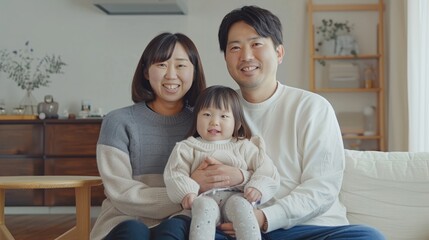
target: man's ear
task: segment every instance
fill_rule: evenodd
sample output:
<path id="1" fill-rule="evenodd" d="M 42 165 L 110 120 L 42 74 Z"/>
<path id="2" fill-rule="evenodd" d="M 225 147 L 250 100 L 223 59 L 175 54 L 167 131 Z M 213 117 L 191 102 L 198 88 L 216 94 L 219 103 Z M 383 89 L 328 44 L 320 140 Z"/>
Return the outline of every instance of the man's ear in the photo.
<path id="1" fill-rule="evenodd" d="M 277 56 L 278 62 L 278 64 L 281 64 L 282 63 L 285 52 L 285 49 L 283 45 L 281 44 L 277 46 L 276 49 Z"/>

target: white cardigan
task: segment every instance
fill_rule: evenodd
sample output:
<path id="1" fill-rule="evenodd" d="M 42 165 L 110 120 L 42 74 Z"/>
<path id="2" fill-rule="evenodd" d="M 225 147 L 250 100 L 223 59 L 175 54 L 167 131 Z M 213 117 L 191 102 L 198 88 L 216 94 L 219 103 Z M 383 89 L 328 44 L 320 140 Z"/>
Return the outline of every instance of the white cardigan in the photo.
<path id="1" fill-rule="evenodd" d="M 177 203 L 181 203 L 183 198 L 190 193 L 194 193 L 198 196 L 199 186 L 190 176 L 193 171 L 208 157 L 210 156 L 227 165 L 234 166 L 246 171 L 254 172 L 249 180 L 245 185 L 245 188 L 252 187 L 258 190 L 262 193 L 262 197 L 261 202 L 265 202 L 273 197 L 279 186 L 279 179 L 277 171 L 270 158 L 266 155 L 263 141 L 258 137 L 253 137 L 250 142 L 248 139 L 237 140 L 235 139 L 225 143 L 215 143 L 205 142 L 193 137 L 192 137 L 177 143 L 170 156 L 164 172 L 164 179 L 166 186 L 168 195 L 173 202 Z"/>

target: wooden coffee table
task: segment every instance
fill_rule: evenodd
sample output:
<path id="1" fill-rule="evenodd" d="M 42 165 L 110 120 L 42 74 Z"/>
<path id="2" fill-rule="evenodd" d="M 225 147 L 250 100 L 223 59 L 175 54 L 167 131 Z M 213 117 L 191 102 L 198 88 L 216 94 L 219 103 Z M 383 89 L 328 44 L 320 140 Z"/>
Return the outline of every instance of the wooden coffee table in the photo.
<path id="1" fill-rule="evenodd" d="M 4 210 L 5 206 L 5 191 L 11 189 L 48 189 L 71 188 L 75 188 L 76 210 L 76 226 L 66 232 L 57 238 L 57 240 L 89 240 L 89 236 L 91 227 L 90 215 L 91 199 L 91 187 L 94 186 L 101 185 L 102 181 L 100 177 L 92 176 L 0 176 L 0 240 L 13 240 L 14 238 L 7 228 L 5 224 Z"/>

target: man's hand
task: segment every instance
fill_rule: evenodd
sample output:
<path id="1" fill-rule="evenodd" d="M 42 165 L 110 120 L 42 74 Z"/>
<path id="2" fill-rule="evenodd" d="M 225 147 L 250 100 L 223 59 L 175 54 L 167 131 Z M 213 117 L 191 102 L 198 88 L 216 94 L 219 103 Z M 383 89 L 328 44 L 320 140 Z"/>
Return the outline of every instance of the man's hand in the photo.
<path id="1" fill-rule="evenodd" d="M 237 168 L 226 165 L 214 159 L 215 158 L 207 157 L 200 165 L 191 175 L 191 178 L 197 182 L 200 186 L 200 193 L 211 189 L 216 188 L 228 187 L 240 184 L 243 180 L 243 176 L 240 170 Z"/>
<path id="2" fill-rule="evenodd" d="M 262 210 L 256 209 L 254 209 L 254 213 L 258 223 L 260 229 L 262 229 L 262 227 L 266 219 L 265 215 Z"/>
<path id="3" fill-rule="evenodd" d="M 233 224 L 231 223 L 223 223 L 221 224 L 220 224 L 217 228 L 224 232 L 225 233 L 233 237 L 235 237 L 235 232 L 233 228 Z"/>
<path id="4" fill-rule="evenodd" d="M 188 194 L 183 198 L 181 203 L 183 208 L 186 209 L 191 209 L 192 205 L 192 204 L 194 200 L 197 196 L 197 195 L 193 193 L 190 193 Z"/>
<path id="5" fill-rule="evenodd" d="M 225 233 L 233 237 L 235 237 L 235 232 L 233 226 L 233 224 L 229 222 L 230 223 L 223 223 L 216 227 Z M 265 215 L 264 215 L 263 211 L 262 211 L 258 209 L 254 209 L 254 213 L 258 223 L 260 230 L 266 219 Z"/>

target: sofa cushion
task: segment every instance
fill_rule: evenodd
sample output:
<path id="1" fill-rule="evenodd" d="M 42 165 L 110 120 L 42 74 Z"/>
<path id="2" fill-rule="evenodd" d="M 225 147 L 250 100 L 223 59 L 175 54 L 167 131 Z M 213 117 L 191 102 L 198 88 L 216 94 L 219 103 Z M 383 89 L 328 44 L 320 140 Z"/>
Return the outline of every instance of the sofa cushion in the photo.
<path id="1" fill-rule="evenodd" d="M 351 224 L 365 224 L 375 227 L 385 234 L 387 239 L 392 240 L 406 239 L 409 240 L 413 239 L 418 240 L 429 239 L 429 153 L 389 152 L 365 151 L 345 150 L 346 160 L 346 166 L 342 188 L 340 194 L 340 199 L 347 209 L 347 216 Z"/>

